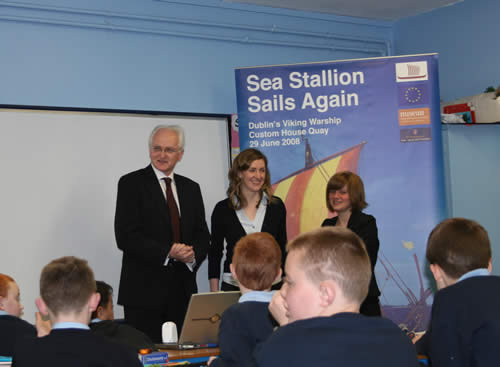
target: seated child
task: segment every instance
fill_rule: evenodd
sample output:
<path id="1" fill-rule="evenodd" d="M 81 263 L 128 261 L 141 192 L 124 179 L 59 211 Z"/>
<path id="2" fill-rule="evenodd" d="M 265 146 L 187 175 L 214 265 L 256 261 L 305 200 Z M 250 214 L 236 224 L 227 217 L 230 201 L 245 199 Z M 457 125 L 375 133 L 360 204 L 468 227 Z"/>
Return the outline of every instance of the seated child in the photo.
<path id="1" fill-rule="evenodd" d="M 256 344 L 264 340 L 272 333 L 274 326 L 274 321 L 269 313 L 268 306 L 272 296 L 271 288 L 273 283 L 281 277 L 281 250 L 273 236 L 267 233 L 254 233 L 244 237 L 238 241 L 235 247 L 230 268 L 232 275 L 238 282 L 242 294 L 238 303 L 231 306 L 223 313 L 219 330 L 220 357 L 211 360 L 210 366 L 250 366 L 255 365 L 252 355 Z"/>
<path id="2" fill-rule="evenodd" d="M 35 303 L 43 315 L 48 315 L 52 323 L 52 329 L 49 335 L 39 338 L 25 339 L 21 342 L 17 343 L 13 357 L 13 367 L 50 366 L 78 366 L 125 366 L 138 367 L 142 366 L 135 351 L 130 347 L 111 341 L 104 337 L 91 333 L 88 326 L 91 314 L 96 308 L 99 302 L 99 296 L 96 292 L 96 285 L 93 273 L 85 260 L 69 256 L 54 260 L 43 268 L 40 280 L 40 296 Z"/>
<path id="3" fill-rule="evenodd" d="M 282 325 L 265 342 L 257 346 L 254 356 L 259 367 L 275 366 L 300 367 L 306 366 L 385 367 L 418 366 L 415 350 L 409 338 L 389 319 L 369 317 L 359 314 L 359 309 L 368 292 L 371 276 L 370 260 L 362 240 L 349 229 L 335 226 L 321 228 L 298 236 L 287 245 L 288 252 L 285 267 L 285 282 L 280 291 L 276 292 L 270 305 L 270 309 L 275 319 Z"/>
<path id="4" fill-rule="evenodd" d="M 498 341 L 500 337 L 500 277 L 490 275 L 492 266 L 490 241 L 486 230 L 477 222 L 462 218 L 450 218 L 438 224 L 430 234 L 427 245 L 426 256 L 439 290 L 434 297 L 431 317 L 430 328 L 417 344 L 419 352 L 427 355 L 434 367 L 461 366 L 493 366 L 497 364 Z"/>
<path id="5" fill-rule="evenodd" d="M 91 318 L 90 328 L 92 332 L 108 337 L 118 342 L 126 344 L 138 351 L 141 349 L 146 348 L 156 350 L 155 346 L 148 336 L 136 329 L 128 325 L 114 321 L 113 303 L 112 299 L 113 289 L 110 285 L 102 281 L 96 281 L 97 292 L 100 296 L 100 300 L 96 310 L 92 313 Z"/>
<path id="6" fill-rule="evenodd" d="M 20 318 L 23 312 L 23 307 L 20 301 L 20 294 L 18 286 L 12 277 L 0 273 L 0 356 L 5 356 L 12 357 L 15 345 L 17 340 L 24 337 L 37 337 L 37 331 L 34 326 Z"/>

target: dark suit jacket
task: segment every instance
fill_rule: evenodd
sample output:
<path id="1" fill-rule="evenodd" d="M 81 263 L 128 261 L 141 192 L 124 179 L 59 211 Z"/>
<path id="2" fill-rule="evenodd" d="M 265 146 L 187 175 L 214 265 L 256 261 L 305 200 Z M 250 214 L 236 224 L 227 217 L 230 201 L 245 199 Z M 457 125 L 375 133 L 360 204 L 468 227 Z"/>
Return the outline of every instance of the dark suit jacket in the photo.
<path id="1" fill-rule="evenodd" d="M 362 366 L 379 367 L 417 367 L 418 363 L 415 350 L 409 338 L 390 320 L 380 317 L 368 317 L 354 313 L 341 313 L 328 317 L 317 317 L 293 322 L 277 329 L 265 342 L 258 345 L 254 354 L 258 367 L 273 367 L 277 366 L 298 367 L 308 366 L 321 367 L 358 367 Z"/>
<path id="2" fill-rule="evenodd" d="M 427 354 L 433 367 L 477 367 L 496 366 L 498 362 L 498 352 L 500 344 L 500 276 L 476 276 L 464 280 L 440 290 L 435 295 L 432 309 L 430 330 L 426 333 L 428 344 Z"/>
<path id="3" fill-rule="evenodd" d="M 122 265 L 118 299 L 118 303 L 125 306 L 162 308 L 169 300 L 175 299 L 175 294 L 168 294 L 168 283 L 183 281 L 184 289 L 189 293 L 197 292 L 196 279 L 196 272 L 182 271 L 183 279 L 172 279 L 171 273 L 165 271 L 164 263 L 172 245 L 172 234 L 168 207 L 160 185 L 151 165 L 145 168 L 125 175 L 119 180 L 115 218 L 115 234 L 118 247 L 123 251 Z M 209 234 L 205 219 L 205 210 L 199 185 L 188 178 L 175 174 L 174 179 L 177 190 L 181 216 L 181 242 L 193 246 L 197 267 L 201 264 L 207 253 L 209 241 Z"/>
<path id="4" fill-rule="evenodd" d="M 219 330 L 219 340 L 220 356 L 212 362 L 211 367 L 237 367 L 254 366 L 253 353 L 257 344 L 266 340 L 272 334 L 275 324 L 268 310 L 269 303 L 265 302 L 248 301 L 241 303 L 237 303 L 231 306 L 223 313 Z"/>
<path id="5" fill-rule="evenodd" d="M 213 211 L 211 219 L 211 244 L 208 256 L 208 273 L 209 279 L 215 278 L 219 279 L 221 275 L 220 266 L 224 248 L 224 240 L 226 240 L 226 259 L 224 263 L 224 272 L 230 272 L 229 266 L 232 260 L 233 251 L 237 241 L 246 235 L 246 233 L 239 220 L 234 209 L 232 209 L 228 197 L 222 201 L 218 202 Z M 286 209 L 281 199 L 274 196 L 268 203 L 262 227 L 262 232 L 270 233 L 276 240 L 280 246 L 282 253 L 282 268 L 284 265 L 284 261 L 286 254 L 286 244 L 287 240 L 286 225 Z"/>
<path id="6" fill-rule="evenodd" d="M 115 341 L 129 346 L 138 352 L 141 349 L 147 348 L 157 350 L 154 344 L 148 336 L 142 332 L 126 324 L 123 324 L 113 320 L 103 320 L 99 322 L 94 322 L 89 325 L 90 328 L 93 333 L 107 337 Z"/>
<path id="7" fill-rule="evenodd" d="M 374 271 L 377 260 L 379 246 L 378 231 L 375 218 L 372 216 L 359 211 L 353 211 L 348 222 L 348 228 L 358 235 L 364 242 L 366 246 L 368 254 L 370 258 L 372 269 L 372 276 L 369 288 L 368 297 L 380 297 L 380 292 L 376 280 Z M 337 221 L 337 217 L 325 219 L 321 226 L 335 226 Z"/>
<path id="8" fill-rule="evenodd" d="M 22 343 L 18 343 L 14 354 L 12 367 L 31 367 L 35 366 L 44 367 L 135 367 L 141 367 L 142 363 L 139 361 L 137 353 L 131 348 L 127 346 L 113 342 L 101 336 L 94 334 L 89 330 L 73 329 L 59 329 L 52 330 L 50 334 L 41 338 L 25 339 Z"/>
<path id="9" fill-rule="evenodd" d="M 17 317 L 9 315 L 4 315 L 0 317 L 0 356 L 7 356 L 9 357 L 13 355 L 15 346 L 18 341 L 23 338 L 28 337 L 34 338 L 38 335 L 35 327 L 29 323 Z"/>

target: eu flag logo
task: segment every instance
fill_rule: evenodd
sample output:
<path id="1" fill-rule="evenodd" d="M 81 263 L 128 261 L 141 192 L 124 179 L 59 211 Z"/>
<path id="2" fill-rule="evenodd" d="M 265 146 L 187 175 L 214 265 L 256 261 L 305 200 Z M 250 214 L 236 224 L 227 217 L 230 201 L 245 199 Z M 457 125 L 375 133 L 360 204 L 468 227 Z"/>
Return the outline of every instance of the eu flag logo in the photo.
<path id="1" fill-rule="evenodd" d="M 420 106 L 429 104 L 429 95 L 428 90 L 427 83 L 412 83 L 410 84 L 402 84 L 398 85 L 399 105 L 401 107 L 406 106 Z"/>

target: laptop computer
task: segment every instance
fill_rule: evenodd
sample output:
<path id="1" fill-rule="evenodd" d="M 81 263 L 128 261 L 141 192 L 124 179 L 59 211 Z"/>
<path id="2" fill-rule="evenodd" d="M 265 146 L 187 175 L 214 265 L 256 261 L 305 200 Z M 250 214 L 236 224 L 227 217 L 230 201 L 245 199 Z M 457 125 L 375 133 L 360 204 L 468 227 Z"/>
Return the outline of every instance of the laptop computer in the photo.
<path id="1" fill-rule="evenodd" d="M 181 333 L 177 343 L 168 343 L 156 344 L 158 349 L 175 349 L 180 350 L 202 348 L 213 347 L 218 344 L 218 333 L 221 317 L 223 313 L 228 307 L 237 302 L 241 295 L 238 290 L 233 292 L 221 292 L 199 293 L 192 295 L 189 303 Z"/>

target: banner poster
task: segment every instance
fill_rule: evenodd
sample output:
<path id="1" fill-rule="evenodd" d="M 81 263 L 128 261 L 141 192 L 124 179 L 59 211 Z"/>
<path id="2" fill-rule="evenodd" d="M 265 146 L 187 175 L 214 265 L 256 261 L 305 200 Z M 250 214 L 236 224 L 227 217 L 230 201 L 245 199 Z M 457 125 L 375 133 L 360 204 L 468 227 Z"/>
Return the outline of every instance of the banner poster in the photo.
<path id="1" fill-rule="evenodd" d="M 425 261 L 426 241 L 431 229 L 446 216 L 441 137 L 437 54 L 377 58 L 300 64 L 242 68 L 236 69 L 239 140 L 241 149 L 258 148 L 268 157 L 274 193 L 284 201 L 287 208 L 287 231 L 289 240 L 301 233 L 319 227 L 325 218 L 333 216 L 326 208 L 326 184 L 333 173 L 347 170 L 355 172 L 363 178 L 368 206 L 364 211 L 376 217 L 380 244 L 375 274 L 382 293 L 381 300 L 384 315 L 400 325 L 416 331 L 426 329 L 432 299 L 431 276 Z"/>

